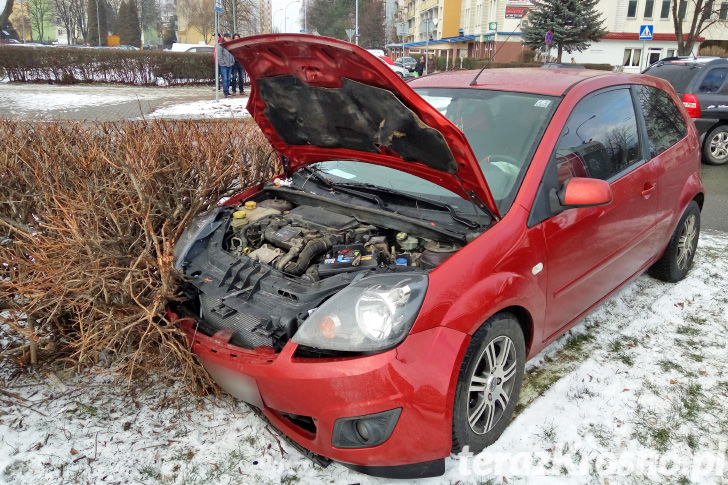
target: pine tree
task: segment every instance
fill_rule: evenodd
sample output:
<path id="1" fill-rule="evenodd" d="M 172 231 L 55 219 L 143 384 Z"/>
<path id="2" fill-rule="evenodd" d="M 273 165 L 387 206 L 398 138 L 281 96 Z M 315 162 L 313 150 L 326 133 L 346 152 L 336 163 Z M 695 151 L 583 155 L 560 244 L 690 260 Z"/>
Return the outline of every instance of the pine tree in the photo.
<path id="1" fill-rule="evenodd" d="M 128 27 L 130 35 L 128 41 L 124 44 L 141 47 L 141 24 L 136 0 L 129 0 L 128 7 L 129 26 Z"/>
<path id="2" fill-rule="evenodd" d="M 118 33 L 121 45 L 130 45 L 138 47 L 141 45 L 141 34 L 138 11 L 136 5 L 135 0 L 129 0 L 129 2 L 122 1 L 119 7 L 118 16 Z"/>
<path id="3" fill-rule="evenodd" d="M 117 14 L 117 29 L 116 34 L 119 36 L 120 42 L 122 45 L 126 44 L 129 36 L 128 29 L 128 4 L 123 0 L 122 1 L 119 6 Z"/>
<path id="4" fill-rule="evenodd" d="M 557 62 L 561 62 L 563 51 L 571 52 L 575 51 L 580 52 L 586 49 L 593 42 L 598 42 L 607 32 L 603 25 L 603 20 L 596 7 L 599 0 L 533 0 L 534 8 L 527 14 L 528 25 L 522 27 L 523 37 L 523 42 L 534 50 L 546 50 L 545 36 L 548 31 L 552 32 L 552 46 L 557 48 Z"/>
<path id="5" fill-rule="evenodd" d="M 91 45 L 107 45 L 107 38 L 108 32 L 106 10 L 107 6 L 105 0 L 88 0 L 87 7 L 88 30 L 86 42 Z M 100 36 L 99 33 L 99 26 L 100 28 Z"/>

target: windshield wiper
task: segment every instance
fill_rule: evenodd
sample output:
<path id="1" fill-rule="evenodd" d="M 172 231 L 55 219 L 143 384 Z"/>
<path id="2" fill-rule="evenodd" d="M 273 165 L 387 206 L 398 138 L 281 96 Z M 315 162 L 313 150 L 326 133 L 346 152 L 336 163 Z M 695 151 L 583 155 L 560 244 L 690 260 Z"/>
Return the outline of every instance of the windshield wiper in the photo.
<path id="1" fill-rule="evenodd" d="M 360 191 L 347 187 L 351 184 L 334 183 L 320 174 L 320 170 L 309 167 L 302 168 L 311 175 L 315 179 L 326 187 L 330 189 L 357 196 L 361 198 L 375 202 L 378 208 L 385 210 L 387 205 L 385 203 L 378 195 Z"/>
<path id="2" fill-rule="evenodd" d="M 304 167 L 303 169 L 319 182 L 329 189 L 336 190 L 370 200 L 374 201 L 380 209 L 387 209 L 387 204 L 377 195 L 372 193 L 354 189 L 353 187 L 390 195 L 407 198 L 414 201 L 423 203 L 444 211 L 448 212 L 452 220 L 460 223 L 471 229 L 480 227 L 480 224 L 458 214 L 452 206 L 446 203 L 408 193 L 382 187 L 367 183 L 361 183 L 341 182 L 335 183 L 322 175 L 320 170 L 310 167 Z"/>

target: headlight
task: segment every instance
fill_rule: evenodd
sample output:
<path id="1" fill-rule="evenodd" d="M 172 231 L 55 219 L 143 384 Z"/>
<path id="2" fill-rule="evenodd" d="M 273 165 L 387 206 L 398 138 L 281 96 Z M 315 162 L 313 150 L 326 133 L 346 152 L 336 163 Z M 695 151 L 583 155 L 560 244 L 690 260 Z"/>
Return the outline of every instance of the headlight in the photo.
<path id="1" fill-rule="evenodd" d="M 298 330 L 291 341 L 300 345 L 329 350 L 366 352 L 386 350 L 400 343 L 407 335 L 413 324 L 426 293 L 428 278 L 423 274 L 400 273 L 367 277 L 353 283 L 329 299 L 312 313 Z"/>
<path id="2" fill-rule="evenodd" d="M 174 264 L 175 268 L 181 270 L 184 262 L 192 258 L 195 254 L 188 258 L 188 255 L 191 251 L 196 242 L 210 235 L 221 224 L 216 219 L 221 208 L 216 208 L 193 219 L 183 232 L 175 244 L 174 251 Z"/>

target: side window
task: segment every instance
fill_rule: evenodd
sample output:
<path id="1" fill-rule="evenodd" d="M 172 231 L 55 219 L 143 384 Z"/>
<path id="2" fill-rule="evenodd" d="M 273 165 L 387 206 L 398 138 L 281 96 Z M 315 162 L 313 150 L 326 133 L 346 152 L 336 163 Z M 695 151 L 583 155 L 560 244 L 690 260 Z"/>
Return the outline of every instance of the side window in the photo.
<path id="1" fill-rule="evenodd" d="M 714 93 L 718 92 L 723 84 L 728 73 L 728 68 L 715 68 L 708 71 L 702 81 L 698 89 L 702 93 Z"/>
<path id="2" fill-rule="evenodd" d="M 559 186 L 568 178 L 576 176 L 596 178 L 607 180 L 641 159 L 637 126 L 633 103 L 629 88 L 620 88 L 596 94 L 584 99 L 578 103 L 572 112 L 564 128 L 556 150 L 556 160 Z"/>
<path id="3" fill-rule="evenodd" d="M 637 96 L 644 116 L 650 151 L 650 156 L 653 157 L 664 151 L 686 136 L 687 128 L 684 120 L 679 110 L 667 93 L 659 89 L 647 86 L 638 86 L 637 91 Z"/>

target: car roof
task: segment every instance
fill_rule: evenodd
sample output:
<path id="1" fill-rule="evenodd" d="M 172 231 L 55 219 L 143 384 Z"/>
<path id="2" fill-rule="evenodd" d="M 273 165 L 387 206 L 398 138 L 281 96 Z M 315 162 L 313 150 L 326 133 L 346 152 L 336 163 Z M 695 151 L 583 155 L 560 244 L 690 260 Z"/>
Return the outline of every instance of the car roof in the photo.
<path id="1" fill-rule="evenodd" d="M 602 77 L 616 77 L 624 82 L 627 75 L 605 71 L 582 69 L 557 68 L 551 69 L 527 68 L 499 68 L 495 69 L 456 71 L 451 71 L 422 77 L 410 83 L 412 88 L 436 87 L 482 89 L 492 89 L 558 96 L 564 95 L 572 86 L 589 78 Z"/>

